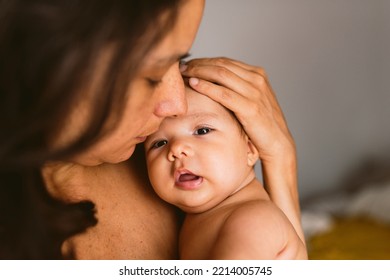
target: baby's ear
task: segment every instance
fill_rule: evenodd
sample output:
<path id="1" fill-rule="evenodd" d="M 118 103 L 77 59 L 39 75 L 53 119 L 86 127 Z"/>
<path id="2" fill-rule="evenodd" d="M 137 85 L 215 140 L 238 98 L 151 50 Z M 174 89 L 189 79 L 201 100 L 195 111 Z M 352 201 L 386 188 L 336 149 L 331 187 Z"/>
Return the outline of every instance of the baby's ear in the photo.
<path id="1" fill-rule="evenodd" d="M 259 153 L 257 149 L 249 138 L 249 137 L 246 136 L 247 146 L 248 146 L 247 157 L 248 166 L 253 167 L 259 159 Z"/>

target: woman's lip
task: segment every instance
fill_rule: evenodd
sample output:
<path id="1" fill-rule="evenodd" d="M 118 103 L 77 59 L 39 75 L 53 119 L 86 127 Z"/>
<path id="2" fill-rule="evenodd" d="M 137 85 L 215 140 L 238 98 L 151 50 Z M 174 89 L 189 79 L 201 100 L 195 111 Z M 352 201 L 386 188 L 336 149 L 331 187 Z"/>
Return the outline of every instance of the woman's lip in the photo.
<path id="1" fill-rule="evenodd" d="M 199 187 L 203 181 L 203 177 L 197 175 L 187 170 L 179 170 L 175 172 L 175 186 L 185 190 L 193 190 Z M 180 177 L 183 175 L 190 175 L 194 176 L 194 179 L 190 180 L 180 180 Z"/>

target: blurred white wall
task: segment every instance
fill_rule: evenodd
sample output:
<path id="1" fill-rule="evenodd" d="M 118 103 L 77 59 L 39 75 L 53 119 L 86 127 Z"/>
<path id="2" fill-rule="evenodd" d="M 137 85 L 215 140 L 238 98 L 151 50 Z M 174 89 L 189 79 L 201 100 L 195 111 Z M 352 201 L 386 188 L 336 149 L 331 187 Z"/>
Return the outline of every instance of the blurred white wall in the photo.
<path id="1" fill-rule="evenodd" d="M 192 50 L 193 57 L 216 56 L 226 56 L 264 67 L 268 73 L 272 84 L 288 120 L 289 126 L 296 140 L 298 152 L 300 192 L 302 197 L 340 185 L 344 175 L 366 158 L 372 156 L 390 157 L 390 1 L 385 0 L 206 0 L 205 14 L 194 46 Z"/>

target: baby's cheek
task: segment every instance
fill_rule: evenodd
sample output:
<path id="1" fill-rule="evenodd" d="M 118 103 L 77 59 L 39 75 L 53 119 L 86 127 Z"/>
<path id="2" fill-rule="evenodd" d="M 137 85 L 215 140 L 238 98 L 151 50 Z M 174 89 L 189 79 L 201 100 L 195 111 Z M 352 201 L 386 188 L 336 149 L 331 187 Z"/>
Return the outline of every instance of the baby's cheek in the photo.
<path id="1" fill-rule="evenodd" d="M 149 176 L 151 183 L 157 186 L 159 186 L 159 182 L 161 185 L 161 181 L 164 180 L 165 180 L 166 176 L 164 173 L 164 169 L 159 165 L 154 162 L 152 162 L 149 167 Z"/>

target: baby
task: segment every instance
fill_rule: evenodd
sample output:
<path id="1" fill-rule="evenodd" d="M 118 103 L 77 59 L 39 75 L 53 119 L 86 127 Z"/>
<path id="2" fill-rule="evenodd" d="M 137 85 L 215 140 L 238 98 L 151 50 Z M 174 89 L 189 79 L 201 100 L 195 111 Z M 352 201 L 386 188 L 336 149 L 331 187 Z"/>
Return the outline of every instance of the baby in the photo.
<path id="1" fill-rule="evenodd" d="M 179 252 L 181 259 L 306 259 L 307 255 L 305 247 L 287 218 L 279 208 L 273 204 L 263 186 L 256 178 L 254 166 L 258 159 L 258 152 L 233 114 L 217 102 L 187 87 L 188 112 L 184 115 L 165 119 L 157 132 L 149 136 L 145 143 L 146 158 L 150 181 L 156 193 L 164 200 L 175 205 L 187 213 L 180 233 Z"/>

